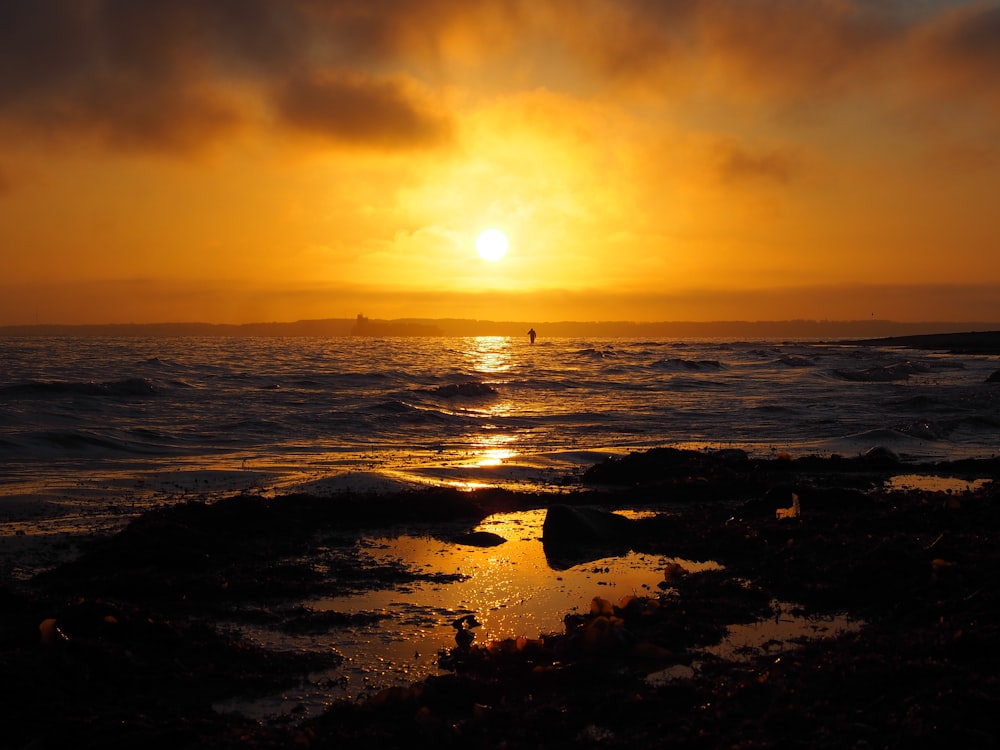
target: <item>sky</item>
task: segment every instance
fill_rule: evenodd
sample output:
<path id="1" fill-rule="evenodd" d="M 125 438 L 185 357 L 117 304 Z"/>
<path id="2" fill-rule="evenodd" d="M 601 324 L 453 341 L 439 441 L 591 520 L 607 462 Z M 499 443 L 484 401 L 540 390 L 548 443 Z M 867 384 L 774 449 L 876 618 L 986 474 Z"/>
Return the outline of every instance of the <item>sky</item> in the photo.
<path id="1" fill-rule="evenodd" d="M 0 0 L 0 326 L 36 323 L 253 322 L 345 317 L 675 321 L 816 319 L 821 320 L 1000 321 L 1000 2 L 932 0 L 314 0 Z M 478 256 L 475 239 L 489 227 L 507 236 L 509 251 L 497 262 Z"/>

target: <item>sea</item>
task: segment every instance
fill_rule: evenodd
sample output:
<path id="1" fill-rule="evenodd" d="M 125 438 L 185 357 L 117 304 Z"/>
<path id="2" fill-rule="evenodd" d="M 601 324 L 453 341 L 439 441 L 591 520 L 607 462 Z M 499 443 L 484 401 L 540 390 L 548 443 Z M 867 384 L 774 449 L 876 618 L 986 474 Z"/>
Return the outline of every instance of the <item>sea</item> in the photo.
<path id="1" fill-rule="evenodd" d="M 430 485 L 560 491 L 578 485 L 583 470 L 607 457 L 661 446 L 744 449 L 752 455 L 857 455 L 881 446 L 909 460 L 933 460 L 994 456 L 1000 446 L 1000 386 L 985 382 L 1000 366 L 1000 358 L 828 341 L 724 340 L 537 339 L 501 337 L 299 338 L 84 338 L 0 338 L 0 504 L 24 513 L 114 515 L 179 498 L 209 498 L 236 493 L 385 491 Z"/>
<path id="2" fill-rule="evenodd" d="M 834 341 L 542 338 L 531 344 L 526 337 L 146 338 L 0 338 L 0 575 L 23 580 L 76 554 L 78 541 L 115 530 L 149 508 L 247 493 L 270 497 L 303 491 L 335 501 L 347 491 L 384 492 L 442 485 L 463 490 L 492 487 L 558 494 L 581 488 L 585 469 L 610 457 L 663 446 L 703 449 L 740 448 L 752 455 L 859 455 L 875 448 L 892 450 L 905 462 L 994 457 L 1000 445 L 1000 384 L 986 382 L 1000 367 L 1000 358 Z M 718 563 L 630 553 L 554 571 L 540 541 L 544 510 L 489 516 L 478 527 L 509 540 L 497 548 L 458 547 L 417 528 L 387 529 L 353 542 L 358 556 L 453 576 L 452 584 L 436 582 L 288 603 L 292 611 L 366 613 L 360 624 L 310 636 L 236 620 L 225 625 L 266 647 L 341 654 L 343 665 L 280 694 L 218 706 L 266 720 L 320 712 L 335 699 L 357 699 L 441 672 L 438 658 L 453 642 L 452 620 L 471 613 L 481 622 L 480 640 L 537 635 L 560 630 L 566 612 L 587 612 L 594 594 L 610 598 L 662 590 L 667 566 L 712 570 Z M 794 602 L 774 602 L 774 615 L 752 625 L 734 625 L 711 659 L 859 627 L 849 616 L 805 617 Z"/>

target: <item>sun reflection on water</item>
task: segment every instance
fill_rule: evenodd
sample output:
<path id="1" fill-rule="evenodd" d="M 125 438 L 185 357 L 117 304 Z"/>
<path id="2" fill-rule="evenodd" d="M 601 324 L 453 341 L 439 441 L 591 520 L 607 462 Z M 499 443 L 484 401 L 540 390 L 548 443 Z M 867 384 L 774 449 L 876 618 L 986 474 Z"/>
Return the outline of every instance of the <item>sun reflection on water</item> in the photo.
<path id="1" fill-rule="evenodd" d="M 501 465 L 504 461 L 514 457 L 518 454 L 512 450 L 501 448 L 489 448 L 481 453 L 476 463 L 479 467 L 496 466 Z"/>
<path id="2" fill-rule="evenodd" d="M 494 375 L 510 371 L 513 366 L 513 349 L 510 337 L 492 336 L 481 336 L 470 339 L 471 347 L 467 354 L 471 358 L 472 368 L 475 372 Z"/>

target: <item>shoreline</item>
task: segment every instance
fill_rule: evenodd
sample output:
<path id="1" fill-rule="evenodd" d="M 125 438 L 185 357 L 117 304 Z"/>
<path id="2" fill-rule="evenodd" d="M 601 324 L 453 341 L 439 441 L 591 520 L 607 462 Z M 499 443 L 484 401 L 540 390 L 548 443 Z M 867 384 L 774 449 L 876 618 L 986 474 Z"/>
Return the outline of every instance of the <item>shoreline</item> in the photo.
<path id="1" fill-rule="evenodd" d="M 491 466 L 459 465 L 434 461 L 359 471 L 341 471 L 315 479 L 318 470 L 293 468 L 283 465 L 233 469 L 226 466 L 134 472 L 126 468 L 69 479 L 40 493 L 0 493 L 0 576 L 26 579 L 45 568 L 73 559 L 81 544 L 92 538 L 112 535 L 147 513 L 192 501 L 209 504 L 241 495 L 271 500 L 288 495 L 308 495 L 334 502 L 359 496 L 373 498 L 404 496 L 427 491 L 454 490 L 464 493 L 492 490 L 546 498 L 546 502 L 565 495 L 615 486 L 617 490 L 642 482 L 650 470 L 648 458 L 667 451 L 690 455 L 742 452 L 753 462 L 765 462 L 778 454 L 791 457 L 789 451 L 732 449 L 716 446 L 683 444 L 676 446 L 630 450 L 622 447 L 571 451 L 550 455 L 526 456 Z M 998 458 L 980 456 L 946 460 L 894 457 L 887 466 L 897 473 L 989 474 Z M 800 465 L 823 464 L 839 467 L 835 471 L 850 471 L 849 467 L 872 463 L 861 454 L 849 459 L 833 451 L 799 453 L 794 460 Z M 890 451 L 876 448 L 869 455 L 895 456 Z"/>
<path id="2" fill-rule="evenodd" d="M 377 495 L 353 493 L 334 503 L 309 495 L 231 497 L 212 503 L 189 502 L 149 511 L 117 533 L 84 546 L 79 557 L 27 581 L 8 581 L 0 586 L 3 666 L 18 691 L 10 707 L 18 718 L 11 745 L 104 747 L 151 743 L 171 747 L 396 746 L 421 740 L 443 746 L 569 747 L 601 741 L 617 747 L 671 740 L 729 747 L 739 741 L 765 745 L 807 739 L 818 748 L 865 742 L 873 746 L 957 742 L 968 747 L 990 747 L 1000 736 L 997 724 L 997 589 L 990 583 L 1000 561 L 991 533 L 1000 523 L 997 482 L 989 481 L 963 491 L 886 490 L 885 478 L 901 474 L 993 479 L 1000 474 L 997 459 L 909 465 L 883 452 L 853 459 L 815 457 L 752 459 L 738 451 L 699 452 L 659 449 L 597 463 L 586 474 L 591 488 L 556 496 L 485 489 L 473 492 L 439 489 Z M 556 504 L 574 507 L 645 505 L 653 512 L 601 546 L 719 561 L 726 570 L 688 574 L 678 571 L 665 589 L 567 618 L 566 631 L 450 653 L 448 674 L 356 703 L 335 703 L 319 717 L 266 724 L 212 707 L 229 696 L 267 692 L 295 682 L 313 670 L 336 670 L 337 657 L 283 653 L 247 643 L 216 625 L 233 616 L 273 617 L 284 599 L 335 586 L 398 586 L 434 572 L 345 565 L 322 573 L 303 552 L 318 542 L 405 522 L 474 524 L 490 513 Z M 748 622 L 771 610 L 774 599 L 797 602 L 812 614 L 844 613 L 865 623 L 859 630 L 740 662 L 692 660 L 696 651 L 737 622 Z M 302 612 L 300 623 L 336 643 L 340 615 Z M 655 686 L 645 680 L 651 673 L 680 674 Z"/>
<path id="3" fill-rule="evenodd" d="M 842 343 L 909 348 L 928 350 L 942 350 L 952 354 L 1000 355 L 1000 331 L 975 331 L 894 336 L 869 339 L 860 339 L 838 342 Z"/>

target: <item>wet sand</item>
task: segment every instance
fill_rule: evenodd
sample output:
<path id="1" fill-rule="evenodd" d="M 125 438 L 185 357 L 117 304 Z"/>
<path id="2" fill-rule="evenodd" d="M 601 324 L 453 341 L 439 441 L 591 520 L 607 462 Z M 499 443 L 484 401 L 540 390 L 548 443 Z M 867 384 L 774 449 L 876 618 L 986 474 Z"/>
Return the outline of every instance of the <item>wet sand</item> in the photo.
<path id="1" fill-rule="evenodd" d="M 191 502 L 150 510 L 118 531 L 65 551 L 46 572 L 0 583 L 0 664 L 8 686 L 3 747 L 403 747 L 643 747 L 667 744 L 685 747 L 995 747 L 1000 739 L 1000 653 L 996 620 L 1000 564 L 997 460 L 905 464 L 886 452 L 853 459 L 782 456 L 753 460 L 738 451 L 697 452 L 662 449 L 603 462 L 584 473 L 585 489 L 556 496 L 486 489 L 470 492 L 438 489 L 382 494 L 346 493 L 335 503 L 312 495 L 238 496 L 211 503 Z M 390 688 L 363 702 L 337 702 L 317 716 L 266 723 L 218 708 L 229 700 L 279 691 L 319 672 L 336 672 L 339 655 L 275 651 L 251 643 L 220 623 L 283 616 L 283 627 L 308 629 L 336 643 L 338 631 L 354 614 L 283 609 L 289 598 L 433 582 L 441 572 L 398 565 L 369 566 L 336 543 L 396 524 L 415 522 L 468 528 L 494 513 L 555 505 L 595 508 L 644 507 L 650 511 L 589 542 L 552 551 L 580 559 L 628 550 L 719 562 L 723 570 L 664 569 L 662 587 L 627 600 L 606 601 L 596 589 L 592 612 L 568 614 L 561 632 L 453 649 L 443 657 L 444 674 L 407 687 Z M 810 614 L 848 616 L 860 625 L 836 637 L 783 645 L 739 660 L 704 655 L 734 627 L 774 614 L 776 601 L 795 602 Z M 934 482 L 941 477 L 966 481 L 968 489 Z M 910 478 L 904 491 L 888 481 L 901 474 Z M 328 551 L 317 566 L 316 549 Z"/>

